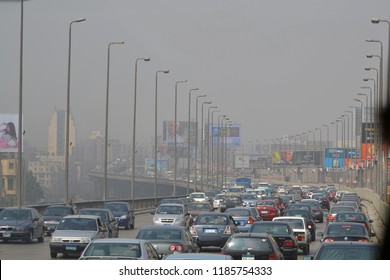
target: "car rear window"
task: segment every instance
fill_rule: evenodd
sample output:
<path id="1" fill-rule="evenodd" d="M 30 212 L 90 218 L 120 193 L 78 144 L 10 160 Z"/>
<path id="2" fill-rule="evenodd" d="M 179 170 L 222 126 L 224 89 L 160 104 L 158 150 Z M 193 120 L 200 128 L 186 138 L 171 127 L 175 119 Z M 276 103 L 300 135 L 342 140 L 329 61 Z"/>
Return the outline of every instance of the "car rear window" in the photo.
<path id="1" fill-rule="evenodd" d="M 251 249 L 255 251 L 267 251 L 265 252 L 271 251 L 271 246 L 269 242 L 268 238 L 253 237 L 237 237 L 230 240 L 227 245 L 227 248 L 231 250 L 246 250 Z"/>
<path id="2" fill-rule="evenodd" d="M 250 210 L 244 209 L 239 209 L 229 208 L 231 209 L 226 209 L 228 210 L 224 211 L 232 216 L 250 216 L 251 214 Z"/>
<path id="3" fill-rule="evenodd" d="M 254 224 L 250 230 L 250 232 L 258 233 L 262 233 L 281 234 L 286 234 L 290 233 L 288 226 L 284 225 L 276 224 L 272 224 L 266 223 L 268 224 Z"/>
<path id="4" fill-rule="evenodd" d="M 198 216 L 198 217 L 195 222 L 196 225 L 226 225 L 228 222 L 228 220 L 226 216 L 212 215 L 208 216 Z"/>

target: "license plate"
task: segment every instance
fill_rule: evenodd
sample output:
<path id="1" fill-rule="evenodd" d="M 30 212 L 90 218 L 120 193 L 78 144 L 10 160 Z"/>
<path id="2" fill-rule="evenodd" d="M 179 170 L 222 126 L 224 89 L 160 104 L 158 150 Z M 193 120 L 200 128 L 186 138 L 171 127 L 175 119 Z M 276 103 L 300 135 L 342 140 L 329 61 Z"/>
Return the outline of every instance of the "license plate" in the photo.
<path id="1" fill-rule="evenodd" d="M 11 237 L 11 233 L 9 232 L 5 232 L 4 234 L 3 232 L 3 237 L 7 238 Z"/>
<path id="2" fill-rule="evenodd" d="M 204 233 L 217 233 L 217 229 L 204 229 Z"/>
<path id="3" fill-rule="evenodd" d="M 266 210 L 262 210 L 261 213 L 268 213 L 268 211 Z"/>
<path id="4" fill-rule="evenodd" d="M 76 245 L 68 245 L 67 247 L 66 245 L 66 250 L 72 251 L 76 251 L 77 247 Z"/>
<path id="5" fill-rule="evenodd" d="M 242 260 L 255 260 L 255 256 L 251 254 L 246 254 L 242 255 Z"/>

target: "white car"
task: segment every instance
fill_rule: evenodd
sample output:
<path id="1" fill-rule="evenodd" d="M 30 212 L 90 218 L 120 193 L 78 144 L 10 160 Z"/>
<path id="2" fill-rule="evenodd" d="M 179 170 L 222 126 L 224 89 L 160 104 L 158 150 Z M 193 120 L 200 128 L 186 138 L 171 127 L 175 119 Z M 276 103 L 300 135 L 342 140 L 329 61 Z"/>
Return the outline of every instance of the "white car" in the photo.
<path id="1" fill-rule="evenodd" d="M 298 247 L 302 250 L 304 255 L 308 255 L 310 252 L 311 234 L 308 228 L 305 219 L 306 218 L 294 216 L 279 216 L 281 217 L 277 217 L 273 218 L 273 221 L 286 222 L 288 222 L 293 230 L 294 234 L 296 237 L 298 241 Z"/>
<path id="2" fill-rule="evenodd" d="M 224 194 L 219 194 L 214 198 L 213 203 L 214 210 L 215 209 L 219 208 L 221 207 L 221 203 L 223 200 L 225 196 Z"/>
<path id="3" fill-rule="evenodd" d="M 197 202 L 207 202 L 208 200 L 208 199 L 205 193 L 203 192 L 194 192 L 190 194 L 189 197 L 190 198 Z"/>

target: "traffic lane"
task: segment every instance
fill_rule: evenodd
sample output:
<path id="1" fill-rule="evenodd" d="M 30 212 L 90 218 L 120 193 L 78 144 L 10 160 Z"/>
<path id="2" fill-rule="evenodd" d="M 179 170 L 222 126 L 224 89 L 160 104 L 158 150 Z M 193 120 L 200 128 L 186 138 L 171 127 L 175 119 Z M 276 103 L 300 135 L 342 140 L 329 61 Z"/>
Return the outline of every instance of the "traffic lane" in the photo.
<path id="1" fill-rule="evenodd" d="M 4 260 L 68 260 L 74 260 L 78 258 L 78 256 L 72 255 L 65 257 L 59 253 L 56 259 L 52 259 L 50 256 L 50 247 L 49 247 L 51 236 L 45 236 L 43 243 L 39 243 L 36 239 L 30 244 L 26 244 L 20 241 L 10 241 L 6 243 L 0 241 L 0 259 Z M 126 238 L 135 238 L 140 228 L 144 226 L 152 224 L 152 219 L 153 215 L 149 212 L 144 214 L 136 215 L 135 224 L 135 230 L 126 230 L 121 228 L 119 233 L 119 237 Z"/>

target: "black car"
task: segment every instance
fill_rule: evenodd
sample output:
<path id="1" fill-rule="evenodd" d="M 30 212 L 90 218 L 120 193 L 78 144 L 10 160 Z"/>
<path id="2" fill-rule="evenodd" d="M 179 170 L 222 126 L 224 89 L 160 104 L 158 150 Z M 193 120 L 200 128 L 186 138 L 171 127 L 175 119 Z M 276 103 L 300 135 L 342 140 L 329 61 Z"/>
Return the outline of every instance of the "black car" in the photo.
<path id="1" fill-rule="evenodd" d="M 279 246 L 274 238 L 272 234 L 256 233 L 238 233 L 231 236 L 227 241 L 225 245 L 221 250 L 222 254 L 232 256 L 234 260 L 283 260 L 284 258 Z"/>
<path id="2" fill-rule="evenodd" d="M 278 244 L 282 252 L 285 259 L 297 260 L 298 250 L 298 242 L 296 237 L 289 223 L 284 222 L 270 221 L 260 221 L 254 223 L 249 230 L 249 232 L 254 233 L 265 233 L 272 234 L 274 238 Z"/>
<path id="3" fill-rule="evenodd" d="M 118 223 L 110 209 L 94 208 L 84 208 L 79 211 L 79 214 L 88 215 L 95 215 L 100 216 L 105 224 L 109 234 L 108 235 L 109 238 L 118 238 L 119 236 L 119 228 Z"/>
<path id="4" fill-rule="evenodd" d="M 120 227 L 124 227 L 127 231 L 127 229 L 134 229 L 135 223 L 135 218 L 134 211 L 131 207 L 129 203 L 127 202 L 115 201 L 117 202 L 107 202 L 105 203 L 103 208 L 110 209 L 118 223 L 119 228 Z"/>
<path id="5" fill-rule="evenodd" d="M 36 209 L 32 208 L 15 208 L 11 207 L 9 208 L 4 208 L 0 213 L 0 238 L 3 242 L 7 242 L 11 240 L 21 240 L 27 243 L 32 243 L 33 239 L 37 239 L 39 243 L 44 241 L 44 222 L 42 217 Z"/>
<path id="6" fill-rule="evenodd" d="M 225 196 L 223 201 L 221 202 L 220 207 L 220 211 L 225 213 L 226 209 L 231 208 L 238 206 L 242 206 L 243 202 L 241 196 L 237 196 L 234 195 L 230 196 Z"/>
<path id="7" fill-rule="evenodd" d="M 77 214 L 76 213 L 76 208 L 70 205 L 49 205 L 45 210 L 42 215 L 44 222 L 44 231 L 46 235 L 50 235 L 53 233 L 59 222 L 64 216 Z"/>
<path id="8" fill-rule="evenodd" d="M 328 210 L 329 212 L 330 208 L 330 203 L 328 198 L 326 194 L 324 193 L 313 193 L 312 195 L 312 199 L 315 199 L 319 201 L 321 205 L 322 208 Z"/>
<path id="9" fill-rule="evenodd" d="M 329 223 L 323 232 L 318 232 L 318 234 L 321 238 L 321 242 L 347 241 L 370 242 L 372 234 L 368 232 L 364 224 L 359 223 L 345 222 L 337 222 L 333 223 Z"/>
<path id="10" fill-rule="evenodd" d="M 318 222 L 323 223 L 324 219 L 323 214 L 324 216 L 324 213 L 321 204 L 318 200 L 314 199 L 302 199 L 300 202 L 300 204 L 307 204 L 311 206 L 314 215 L 314 219 L 320 221 Z"/>

